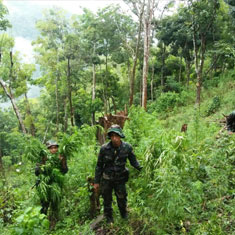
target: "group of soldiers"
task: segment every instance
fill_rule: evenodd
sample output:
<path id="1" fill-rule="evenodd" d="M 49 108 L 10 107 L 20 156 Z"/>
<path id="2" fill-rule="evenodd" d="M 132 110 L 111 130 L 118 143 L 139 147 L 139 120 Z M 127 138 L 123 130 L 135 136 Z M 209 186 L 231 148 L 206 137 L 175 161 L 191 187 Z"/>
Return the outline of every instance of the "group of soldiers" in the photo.
<path id="1" fill-rule="evenodd" d="M 94 192 L 98 193 L 99 190 L 103 198 L 104 216 L 108 224 L 109 223 L 113 223 L 112 202 L 112 193 L 114 190 L 121 217 L 124 219 L 128 219 L 127 202 L 127 196 L 126 183 L 129 177 L 129 172 L 126 166 L 127 159 L 129 159 L 131 165 L 135 168 L 140 171 L 142 168 L 136 158 L 131 145 L 122 140 L 125 136 L 120 126 L 118 125 L 112 125 L 108 130 L 107 134 L 110 141 L 102 146 L 99 153 L 95 171 L 95 175 L 93 187 L 94 187 Z M 63 175 L 68 172 L 66 157 L 59 154 L 58 149 L 59 145 L 53 141 L 47 142 L 47 147 L 50 153 L 48 157 L 44 157 L 36 167 L 35 174 L 39 177 L 48 173 L 44 166 L 50 161 L 51 171 L 56 168 L 62 176 Z M 58 200 L 53 200 L 51 191 L 53 187 L 49 187 L 48 192 L 46 197 L 40 197 L 42 209 L 41 208 L 41 213 L 47 214 L 49 206 L 51 213 L 51 227 L 54 227 L 57 219 L 58 209 Z M 60 189 L 63 185 L 58 182 L 53 182 L 53 177 L 47 182 L 51 185 L 57 183 Z M 40 184 L 37 185 L 38 192 L 40 192 L 39 187 Z"/>

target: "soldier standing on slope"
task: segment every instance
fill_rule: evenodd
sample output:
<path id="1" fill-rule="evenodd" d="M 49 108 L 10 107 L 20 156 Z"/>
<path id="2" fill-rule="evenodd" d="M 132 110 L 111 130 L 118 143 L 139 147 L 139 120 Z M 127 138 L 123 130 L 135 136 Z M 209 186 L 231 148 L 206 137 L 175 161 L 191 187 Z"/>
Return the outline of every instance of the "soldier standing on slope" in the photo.
<path id="1" fill-rule="evenodd" d="M 108 137 L 112 140 L 101 147 L 99 155 L 95 172 L 95 182 L 94 186 L 95 190 L 99 190 L 100 183 L 102 184 L 101 191 L 103 199 L 104 211 L 104 215 L 108 223 L 113 223 L 112 208 L 112 191 L 114 190 L 116 196 L 119 209 L 122 218 L 126 219 L 128 215 L 127 212 L 127 201 L 126 182 L 128 181 L 129 173 L 128 169 L 125 166 L 128 158 L 133 167 L 140 171 L 142 168 L 136 158 L 131 145 L 120 139 L 125 137 L 120 126 L 118 125 L 112 125 L 108 131 Z"/>

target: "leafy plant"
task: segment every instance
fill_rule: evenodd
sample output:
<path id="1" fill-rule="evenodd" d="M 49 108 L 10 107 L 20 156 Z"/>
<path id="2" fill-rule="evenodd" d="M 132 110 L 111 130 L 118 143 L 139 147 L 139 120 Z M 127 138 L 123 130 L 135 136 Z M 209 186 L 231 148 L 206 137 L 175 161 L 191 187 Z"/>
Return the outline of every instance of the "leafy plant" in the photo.
<path id="1" fill-rule="evenodd" d="M 69 136 L 68 134 L 59 134 L 59 140 L 60 138 L 59 144 L 59 148 L 58 152 L 64 156 L 68 159 L 72 156 L 77 152 L 78 144 L 79 144 L 77 139 L 77 135 L 75 134 Z"/>
<path id="2" fill-rule="evenodd" d="M 209 116 L 217 111 L 219 110 L 217 109 L 219 109 L 221 105 L 221 101 L 220 97 L 216 96 L 215 96 L 212 101 L 212 102 L 208 108 L 206 112 L 206 116 Z"/>
<path id="3" fill-rule="evenodd" d="M 19 235 L 40 235 L 44 232 L 42 231 L 49 228 L 49 221 L 47 220 L 45 215 L 40 213 L 40 207 L 29 207 L 20 213 L 23 213 L 16 218 L 15 219 L 15 223 L 14 228 L 12 232 L 12 234 Z"/>
<path id="4" fill-rule="evenodd" d="M 47 156 L 47 152 L 46 147 L 45 145 L 41 143 L 41 141 L 36 138 L 30 137 L 29 136 L 27 145 L 25 147 L 25 153 L 24 155 L 26 159 L 32 161 L 30 162 L 36 163 L 40 162 L 43 157 Z"/>
<path id="5" fill-rule="evenodd" d="M 14 195 L 12 192 L 12 189 L 5 186 L 4 188 L 2 184 L 1 186 L 0 199 L 0 217 L 2 221 L 3 224 L 11 223 L 12 221 L 13 214 L 16 207 Z"/>

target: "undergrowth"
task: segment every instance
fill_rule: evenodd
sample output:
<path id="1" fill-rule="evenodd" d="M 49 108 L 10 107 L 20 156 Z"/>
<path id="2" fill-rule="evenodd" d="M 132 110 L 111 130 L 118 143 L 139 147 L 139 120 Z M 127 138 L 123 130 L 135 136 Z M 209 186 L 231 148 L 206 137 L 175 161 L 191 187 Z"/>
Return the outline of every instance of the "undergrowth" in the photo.
<path id="1" fill-rule="evenodd" d="M 129 113 L 129 119 L 126 123 L 124 129 L 126 141 L 132 144 L 138 159 L 144 168 L 140 173 L 128 165 L 130 172 L 130 179 L 127 185 L 129 218 L 127 222 L 120 218 L 116 202 L 114 202 L 114 217 L 115 221 L 113 226 L 109 226 L 102 222 L 95 231 L 90 230 L 90 225 L 93 221 L 89 213 L 89 193 L 87 178 L 94 175 L 95 166 L 99 149 L 96 139 L 96 127 L 84 126 L 79 129 L 75 130 L 72 137 L 59 135 L 59 139 L 66 142 L 70 138 L 76 140 L 77 146 L 76 151 L 68 160 L 69 171 L 65 176 L 64 196 L 61 201 L 60 220 L 57 224 L 54 231 L 49 231 L 47 219 L 39 215 L 39 200 L 33 186 L 35 182 L 34 169 L 35 165 L 24 157 L 24 162 L 9 163 L 9 157 L 3 156 L 5 174 L 1 176 L 0 207 L 0 226 L 1 234 L 41 234 L 131 234 L 135 235 L 140 234 L 154 235 L 171 234 L 233 234 L 235 226 L 235 215 L 234 211 L 235 205 L 235 177 L 234 173 L 235 155 L 235 136 L 225 131 L 220 131 L 222 127 L 219 121 L 223 118 L 223 113 L 227 114 L 234 109 L 234 90 L 225 90 L 232 85 L 231 81 L 217 84 L 216 88 L 207 92 L 204 97 L 200 110 L 195 108 L 193 104 L 182 106 L 170 111 L 166 120 L 166 115 L 154 112 L 150 114 L 139 108 L 133 107 Z M 204 115 L 212 101 L 215 93 L 221 98 L 221 103 L 208 117 Z M 188 128 L 186 132 L 180 132 L 180 128 L 183 123 L 188 123 Z"/>

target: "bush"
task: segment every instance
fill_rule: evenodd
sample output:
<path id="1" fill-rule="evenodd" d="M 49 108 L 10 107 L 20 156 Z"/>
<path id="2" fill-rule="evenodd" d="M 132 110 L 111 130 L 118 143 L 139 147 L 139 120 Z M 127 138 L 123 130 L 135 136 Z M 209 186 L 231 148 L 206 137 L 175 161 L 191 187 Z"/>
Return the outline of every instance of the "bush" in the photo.
<path id="1" fill-rule="evenodd" d="M 145 222 L 145 234 L 153 234 L 150 232 L 154 227 L 158 227 L 154 234 L 183 234 L 187 232 L 190 234 L 200 234 L 205 231 L 209 231 L 213 234 L 225 234 L 231 232 L 233 216 L 233 211 L 234 176 L 233 171 L 234 157 L 234 137 L 226 135 L 215 141 L 213 135 L 215 131 L 214 127 L 206 127 L 201 119 L 198 128 L 198 132 L 203 133 L 199 135 L 196 142 L 192 137 L 193 128 L 188 130 L 186 134 L 177 132 L 173 130 L 164 130 L 159 122 L 152 118 L 152 115 L 144 113 L 141 109 L 132 108 L 130 114 L 130 120 L 125 125 L 125 132 L 127 141 L 132 143 L 136 154 L 141 163 L 144 167 L 140 174 L 134 170 L 130 169 L 129 196 L 129 206 L 137 213 L 136 217 Z M 207 226 L 207 221 L 211 224 Z M 218 209 L 218 213 L 214 212 Z"/>
<path id="2" fill-rule="evenodd" d="M 178 82 L 175 80 L 174 76 L 168 76 L 166 80 L 166 82 L 164 90 L 165 91 L 170 92 L 168 91 L 173 92 L 180 93 L 182 90 L 182 85 Z"/>
<path id="3" fill-rule="evenodd" d="M 220 77 L 213 77 L 213 79 L 209 79 L 204 82 L 204 88 L 207 89 L 215 87 L 219 87 L 218 86 L 220 82 Z"/>
<path id="4" fill-rule="evenodd" d="M 209 116 L 217 111 L 219 110 L 217 109 L 219 109 L 221 105 L 221 101 L 219 97 L 217 96 L 215 96 L 212 101 L 212 102 L 208 108 L 206 112 L 206 116 Z"/>
<path id="5" fill-rule="evenodd" d="M 155 111 L 160 112 L 166 112 L 171 111 L 175 108 L 174 107 L 181 105 L 185 105 L 187 103 L 188 97 L 185 92 L 180 93 L 172 92 L 167 92 L 165 93 L 161 93 L 161 94 L 157 100 L 151 103 L 148 107 L 148 111 L 151 113 Z"/>
<path id="6" fill-rule="evenodd" d="M 20 214 L 15 220 L 15 226 L 13 230 L 12 234 L 19 235 L 41 235 L 43 231 L 44 230 L 49 228 L 49 222 L 46 218 L 46 215 L 40 213 L 40 211 L 41 207 L 27 207 L 24 212 L 20 212 L 21 216 Z"/>

